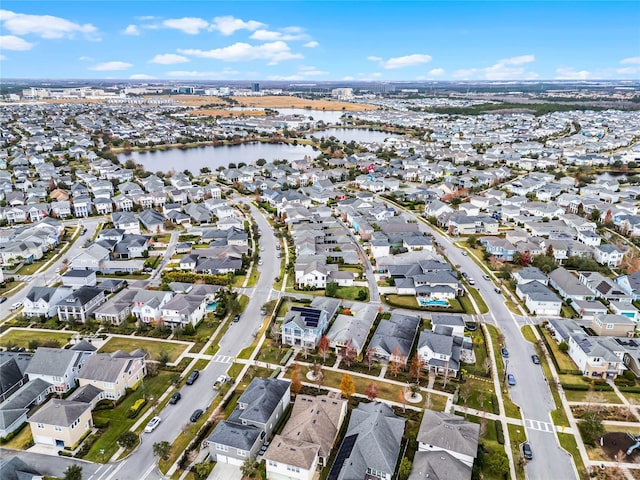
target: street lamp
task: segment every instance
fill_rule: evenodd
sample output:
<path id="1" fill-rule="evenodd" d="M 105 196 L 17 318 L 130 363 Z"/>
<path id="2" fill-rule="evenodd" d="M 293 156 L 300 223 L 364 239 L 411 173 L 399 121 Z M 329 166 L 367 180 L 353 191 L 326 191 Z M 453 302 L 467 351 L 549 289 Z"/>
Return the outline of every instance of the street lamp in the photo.
<path id="1" fill-rule="evenodd" d="M 507 374 L 508 367 L 509 361 L 508 359 L 505 359 L 505 367 L 503 383 L 505 383 L 506 382 Z"/>

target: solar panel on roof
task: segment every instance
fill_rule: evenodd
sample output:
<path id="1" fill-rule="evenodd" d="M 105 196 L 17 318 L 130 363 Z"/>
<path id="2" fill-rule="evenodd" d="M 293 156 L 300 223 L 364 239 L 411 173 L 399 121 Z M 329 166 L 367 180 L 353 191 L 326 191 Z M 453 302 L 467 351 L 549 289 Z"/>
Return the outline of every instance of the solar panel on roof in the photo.
<path id="1" fill-rule="evenodd" d="M 344 463 L 350 456 L 357 438 L 359 434 L 354 434 L 344 438 L 337 455 L 332 466 L 329 474 L 326 480 L 337 480 L 341 470 Z"/>

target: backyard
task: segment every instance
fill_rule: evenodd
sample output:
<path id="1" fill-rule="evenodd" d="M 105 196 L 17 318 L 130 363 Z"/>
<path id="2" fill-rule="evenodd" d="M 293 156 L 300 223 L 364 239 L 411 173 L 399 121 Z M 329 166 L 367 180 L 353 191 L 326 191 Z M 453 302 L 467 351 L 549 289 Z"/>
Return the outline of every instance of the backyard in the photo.
<path id="1" fill-rule="evenodd" d="M 0 345 L 5 347 L 12 346 L 27 348 L 31 349 L 31 342 L 39 342 L 39 344 L 45 344 L 53 346 L 57 342 L 60 348 L 64 347 L 75 333 L 71 331 L 59 332 L 61 331 L 48 331 L 28 329 L 13 329 L 0 335 Z"/>
<path id="2" fill-rule="evenodd" d="M 137 349 L 142 349 L 147 352 L 152 360 L 158 360 L 161 353 L 165 351 L 168 356 L 168 363 L 174 362 L 188 347 L 188 345 L 169 341 L 161 340 L 144 339 L 139 337 L 112 337 L 98 350 L 102 353 L 109 353 L 121 350 L 128 353 Z"/>

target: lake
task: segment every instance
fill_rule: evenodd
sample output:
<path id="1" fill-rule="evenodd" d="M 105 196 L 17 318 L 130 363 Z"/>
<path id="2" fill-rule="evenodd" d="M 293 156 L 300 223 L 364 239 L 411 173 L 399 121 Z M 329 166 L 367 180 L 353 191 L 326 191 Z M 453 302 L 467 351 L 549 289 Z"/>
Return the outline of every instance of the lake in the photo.
<path id="1" fill-rule="evenodd" d="M 365 129 L 353 129 L 331 128 L 324 130 L 314 132 L 312 135 L 318 138 L 322 137 L 327 138 L 332 136 L 336 137 L 339 141 L 344 141 L 349 142 L 353 140 L 358 143 L 381 142 L 388 138 L 400 138 L 403 136 L 377 131 L 372 131 Z"/>
<path id="2" fill-rule="evenodd" d="M 158 151 L 153 151 L 122 153 L 118 155 L 118 160 L 123 163 L 130 159 L 137 164 L 142 164 L 146 170 L 150 172 L 175 170 L 180 171 L 187 169 L 197 174 L 202 167 L 207 167 L 213 172 L 220 166 L 227 168 L 230 163 L 237 163 L 253 164 L 256 160 L 263 158 L 268 161 L 287 159 L 291 160 L 302 159 L 306 154 L 314 158 L 321 152 L 313 150 L 311 146 L 303 145 L 275 144 L 255 142 L 237 145 L 216 147 L 210 146 L 182 149 L 177 148 Z"/>

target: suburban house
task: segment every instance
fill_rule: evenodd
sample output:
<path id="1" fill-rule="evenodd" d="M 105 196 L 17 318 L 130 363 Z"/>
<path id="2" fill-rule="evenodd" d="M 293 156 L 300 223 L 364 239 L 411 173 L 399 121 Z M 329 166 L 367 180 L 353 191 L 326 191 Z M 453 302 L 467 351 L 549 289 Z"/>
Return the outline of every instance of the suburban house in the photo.
<path id="1" fill-rule="evenodd" d="M 89 357 L 95 352 L 96 348 L 86 342 L 81 342 L 68 349 L 64 349 L 44 347 L 38 347 L 35 352 L 24 373 L 28 376 L 29 380 L 41 379 L 53 385 L 52 390 L 56 393 L 64 393 L 76 387 L 76 378 L 81 368 Z"/>
<path id="2" fill-rule="evenodd" d="M 606 314 L 602 315 L 596 315 L 593 319 L 590 326 L 598 336 L 619 336 L 632 337 L 635 331 L 636 321 L 626 316 L 617 314 Z"/>
<path id="3" fill-rule="evenodd" d="M 325 289 L 329 275 L 333 270 L 337 270 L 337 265 L 325 265 L 316 261 L 314 261 L 308 264 L 304 263 L 296 263 L 295 270 L 295 281 L 299 288 L 310 286 L 319 289 Z"/>
<path id="4" fill-rule="evenodd" d="M 359 357 L 363 352 L 364 345 L 366 341 L 377 314 L 377 308 L 373 305 L 362 306 L 354 304 L 355 311 L 351 310 L 352 315 L 339 314 L 336 318 L 326 335 L 330 341 L 329 346 L 335 350 L 336 354 L 340 354 L 342 350 L 349 342 L 350 347 L 354 349 Z"/>
<path id="5" fill-rule="evenodd" d="M 615 283 L 619 285 L 625 292 L 633 296 L 634 300 L 640 300 L 640 272 L 634 272 L 627 275 L 622 275 L 615 278 Z"/>
<path id="6" fill-rule="evenodd" d="M 426 409 L 417 435 L 418 449 L 415 455 L 410 479 L 422 479 L 427 478 L 442 479 L 446 478 L 465 479 L 470 479 L 474 461 L 477 455 L 480 426 L 456 415 Z"/>
<path id="7" fill-rule="evenodd" d="M 189 324 L 194 326 L 203 319 L 206 313 L 206 296 L 189 294 L 177 294 L 162 306 L 162 314 L 160 321 L 172 328 L 179 327 L 183 327 Z"/>
<path id="8" fill-rule="evenodd" d="M 549 274 L 549 285 L 554 288 L 563 299 L 580 300 L 593 300 L 596 296 L 592 290 L 583 283 L 572 273 L 567 270 L 563 267 L 559 267 Z"/>
<path id="9" fill-rule="evenodd" d="M 292 306 L 282 322 L 282 343 L 308 349 L 314 349 L 327 328 L 330 320 L 327 311 L 314 308 L 310 308 L 301 306 Z"/>
<path id="10" fill-rule="evenodd" d="M 611 244 L 602 244 L 595 247 L 594 258 L 599 264 L 605 265 L 611 268 L 615 268 L 620 265 L 624 256 L 625 252 L 623 251 L 615 245 Z"/>
<path id="11" fill-rule="evenodd" d="M 104 398 L 113 400 L 117 400 L 126 395 L 126 389 L 136 389 L 146 374 L 145 361 L 146 353 L 140 349 L 129 354 L 120 351 L 96 354 L 88 358 L 77 377 L 80 386 L 92 385 L 104 391 Z"/>
<path id="12" fill-rule="evenodd" d="M 545 285 L 537 281 L 533 281 L 526 283 L 516 285 L 516 294 L 525 304 L 530 313 L 537 315 L 544 315 L 559 316 L 561 311 L 562 301 L 558 296 Z"/>
<path id="13" fill-rule="evenodd" d="M 336 440 L 347 410 L 347 402 L 336 393 L 321 396 L 297 395 L 291 414 L 280 435 L 276 435 L 271 442 L 264 456 L 267 470 L 267 478 L 275 480 L 287 480 L 292 479 L 311 480 L 316 473 L 316 469 L 326 466 L 332 449 Z"/>
<path id="14" fill-rule="evenodd" d="M 93 426 L 91 411 L 91 404 L 78 401 L 56 399 L 52 399 L 30 417 L 28 421 L 30 426 L 34 442 L 38 444 L 74 449 Z"/>
<path id="15" fill-rule="evenodd" d="M 290 382 L 283 380 L 267 378 L 254 378 L 247 388 L 238 399 L 237 406 L 227 420 L 220 421 L 207 440 L 211 456 L 213 461 L 240 466 L 248 459 L 255 459 L 261 447 L 269 438 L 280 418 L 284 413 L 290 402 Z"/>
<path id="16" fill-rule="evenodd" d="M 545 285 L 548 285 L 549 279 L 541 270 L 536 267 L 525 267 L 521 269 L 515 271 L 511 274 L 517 284 L 523 284 L 532 282 L 537 281 Z"/>
<path id="17" fill-rule="evenodd" d="M 109 259 L 110 255 L 110 251 L 101 245 L 95 243 L 84 249 L 72 260 L 71 265 L 73 269 L 79 269 L 99 271 L 103 269 L 104 265 Z"/>
<path id="18" fill-rule="evenodd" d="M 51 391 L 51 384 L 39 378 L 23 384 L 10 395 L 2 396 L 2 400 L 0 403 L 0 438 L 4 438 L 8 435 L 16 430 L 27 421 L 28 414 L 31 410 L 44 402 Z M 2 368 L 3 376 L 6 372 Z M 7 379 L 3 378 L 3 381 Z"/>
<path id="19" fill-rule="evenodd" d="M 97 320 L 101 321 L 105 321 L 115 325 L 119 325 L 128 317 L 132 315 L 138 320 L 148 323 L 152 323 L 160 319 L 162 315 L 162 307 L 168 303 L 174 295 L 171 292 L 129 288 L 123 290 L 117 294 L 95 310 L 94 314 Z"/>
<path id="20" fill-rule="evenodd" d="M 57 304 L 71 292 L 71 288 L 66 287 L 32 287 L 26 296 L 23 302 L 24 307 L 22 313 L 28 317 L 38 317 L 51 318 L 57 314 Z"/>
<path id="21" fill-rule="evenodd" d="M 429 330 L 421 331 L 418 342 L 417 354 L 424 365 L 425 369 L 435 371 L 437 375 L 457 376 L 462 362 L 469 363 L 474 363 L 475 359 L 472 343 L 469 338 L 464 336 L 464 322 L 461 333 L 459 329 L 455 330 L 450 326 L 433 324 L 433 330 Z"/>
<path id="22" fill-rule="evenodd" d="M 499 221 L 492 217 L 487 215 L 470 216 L 464 215 L 456 215 L 450 217 L 448 221 L 448 233 L 449 233 L 455 236 L 461 235 L 494 234 L 498 234 Z"/>
<path id="23" fill-rule="evenodd" d="M 88 319 L 90 314 L 100 305 L 106 301 L 105 293 L 102 289 L 94 287 L 83 286 L 63 298 L 57 305 L 58 318 L 62 321 L 72 321 L 84 323 Z"/>
<path id="24" fill-rule="evenodd" d="M 141 234 L 140 224 L 134 213 L 130 212 L 113 212 L 111 216 L 114 228 L 124 230 L 125 233 L 132 234 Z"/>
<path id="25" fill-rule="evenodd" d="M 32 354 L 27 353 L 4 351 L 0 351 L 0 403 L 4 402 L 6 399 L 22 387 L 29 380 L 26 374 L 26 370 L 32 358 Z"/>
<path id="26" fill-rule="evenodd" d="M 45 476 L 32 466 L 27 464 L 17 456 L 13 456 L 1 459 L 0 460 L 0 470 L 3 474 L 3 480 L 4 480 L 6 475 L 6 480 L 42 480 Z"/>
<path id="27" fill-rule="evenodd" d="M 402 365 L 406 365 L 421 322 L 420 318 L 416 316 L 410 316 L 396 313 L 392 313 L 390 318 L 381 320 L 369 343 L 369 348 L 375 352 L 376 358 L 386 361 L 393 362 L 397 362 Z"/>
<path id="28" fill-rule="evenodd" d="M 96 271 L 88 270 L 73 269 L 67 271 L 61 275 L 63 285 L 66 287 L 71 287 L 71 289 L 75 290 L 83 286 L 88 286 L 95 287 L 97 284 L 97 280 Z"/>
<path id="29" fill-rule="evenodd" d="M 603 298 L 610 302 L 613 301 L 630 304 L 633 302 L 633 296 L 629 294 L 611 279 L 597 272 L 583 271 L 579 273 L 579 280 L 590 288 L 594 292 L 596 297 Z"/>
<path id="30" fill-rule="evenodd" d="M 335 480 L 365 479 L 386 480 L 392 480 L 400 454 L 401 444 L 406 420 L 396 415 L 390 407 L 381 402 L 361 403 L 351 413 L 347 430 L 329 474 L 328 479 Z"/>

